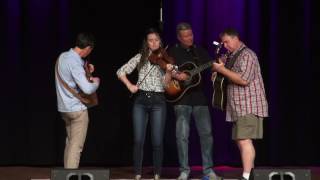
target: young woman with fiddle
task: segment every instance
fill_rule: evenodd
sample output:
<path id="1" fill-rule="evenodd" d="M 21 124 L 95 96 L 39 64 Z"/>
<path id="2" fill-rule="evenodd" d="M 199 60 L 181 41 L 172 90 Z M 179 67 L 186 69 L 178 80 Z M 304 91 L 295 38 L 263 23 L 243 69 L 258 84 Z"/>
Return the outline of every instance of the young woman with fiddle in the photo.
<path id="1" fill-rule="evenodd" d="M 166 106 L 166 101 L 164 95 L 164 79 L 166 73 L 170 72 L 173 68 L 173 59 L 168 56 L 162 46 L 160 35 L 156 30 L 151 28 L 147 32 L 144 38 L 141 50 L 117 71 L 117 76 L 126 86 L 130 92 L 136 94 L 133 106 L 133 126 L 134 138 L 133 159 L 135 175 L 135 180 L 140 180 L 142 175 L 143 153 L 143 149 L 147 124 L 150 120 L 151 136 L 153 152 L 154 179 L 160 179 L 163 155 L 163 136 L 166 118 L 167 107 Z M 127 74 L 131 73 L 137 68 L 138 72 L 138 81 L 135 85 L 127 78 Z"/>

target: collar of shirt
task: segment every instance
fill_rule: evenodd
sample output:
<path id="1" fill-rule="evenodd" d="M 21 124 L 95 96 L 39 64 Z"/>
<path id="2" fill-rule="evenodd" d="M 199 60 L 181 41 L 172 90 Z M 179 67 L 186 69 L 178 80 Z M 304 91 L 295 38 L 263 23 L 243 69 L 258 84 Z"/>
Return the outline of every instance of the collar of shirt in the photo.
<path id="1" fill-rule="evenodd" d="M 77 52 L 73 50 L 73 49 L 72 47 L 69 51 L 72 56 L 73 56 L 76 61 L 78 61 L 83 65 L 84 65 L 84 61 Z"/>
<path id="2" fill-rule="evenodd" d="M 247 46 L 243 43 L 241 43 L 239 48 L 233 52 L 232 52 L 231 56 L 235 55 L 235 54 L 243 48 Z"/>
<path id="3" fill-rule="evenodd" d="M 196 48 L 196 46 L 194 43 L 192 46 L 188 47 L 183 46 L 180 42 L 178 45 L 177 43 L 177 46 L 187 51 L 189 51 L 193 48 Z"/>

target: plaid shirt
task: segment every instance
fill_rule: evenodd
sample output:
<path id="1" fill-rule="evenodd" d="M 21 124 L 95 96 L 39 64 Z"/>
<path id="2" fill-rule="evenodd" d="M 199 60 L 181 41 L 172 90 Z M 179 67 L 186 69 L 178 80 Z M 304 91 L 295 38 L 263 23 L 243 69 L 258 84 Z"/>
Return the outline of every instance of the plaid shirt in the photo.
<path id="1" fill-rule="evenodd" d="M 255 53 L 249 48 L 245 48 L 237 58 L 231 70 L 240 74 L 241 78 L 248 82 L 248 86 L 242 86 L 232 83 L 230 80 L 227 87 L 227 98 L 226 117 L 226 121 L 237 121 L 238 117 L 243 116 L 248 114 L 252 114 L 256 115 L 260 117 L 268 117 L 268 106 L 266 98 L 265 93 L 264 85 L 259 64 L 258 59 Z M 242 44 L 240 48 L 236 51 L 231 54 L 232 57 L 238 50 L 242 49 L 246 45 Z"/>
<path id="2" fill-rule="evenodd" d="M 121 76 L 127 74 L 131 74 L 137 67 L 138 73 L 138 80 L 137 84 L 140 84 L 139 87 L 140 90 L 158 92 L 164 92 L 164 86 L 163 82 L 164 74 L 163 70 L 161 69 L 159 65 L 154 65 L 147 61 L 143 64 L 139 64 L 141 60 L 141 54 L 139 53 L 133 57 L 125 64 L 117 70 L 117 76 Z"/>

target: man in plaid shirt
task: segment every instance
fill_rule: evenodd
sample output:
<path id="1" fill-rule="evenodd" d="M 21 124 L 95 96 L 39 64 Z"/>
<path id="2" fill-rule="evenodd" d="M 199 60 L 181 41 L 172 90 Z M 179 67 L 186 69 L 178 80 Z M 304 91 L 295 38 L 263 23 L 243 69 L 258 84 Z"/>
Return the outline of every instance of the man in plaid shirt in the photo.
<path id="1" fill-rule="evenodd" d="M 242 180 L 249 180 L 251 168 L 254 168 L 255 150 L 252 141 L 254 139 L 263 139 L 263 118 L 268 116 L 268 106 L 265 94 L 264 85 L 257 56 L 252 50 L 247 47 L 244 43 L 240 41 L 239 36 L 237 31 L 231 28 L 227 28 L 219 35 L 224 46 L 229 52 L 231 57 L 227 58 L 230 60 L 235 54 L 240 53 L 235 57 L 235 61 L 233 65 L 230 69 L 226 68 L 224 63 L 221 61 L 218 63 L 213 63 L 213 71 L 220 73 L 228 79 L 227 92 L 226 121 L 233 122 L 232 133 L 232 138 L 237 144 L 241 155 L 243 170 Z"/>

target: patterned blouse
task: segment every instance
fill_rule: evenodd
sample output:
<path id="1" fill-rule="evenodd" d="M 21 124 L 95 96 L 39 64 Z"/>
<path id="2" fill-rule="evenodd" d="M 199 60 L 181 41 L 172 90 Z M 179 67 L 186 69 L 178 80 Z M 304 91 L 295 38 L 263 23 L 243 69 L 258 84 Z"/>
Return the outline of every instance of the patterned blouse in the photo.
<path id="1" fill-rule="evenodd" d="M 160 67 L 159 65 L 155 65 L 151 64 L 147 59 L 143 64 L 140 64 L 141 58 L 141 54 L 139 53 L 133 57 L 125 64 L 120 68 L 117 71 L 118 78 L 120 76 L 121 76 L 132 73 L 136 67 L 138 71 L 138 80 L 137 84 L 140 90 L 158 92 L 164 92 L 164 87 L 163 80 L 164 72 Z"/>
<path id="2" fill-rule="evenodd" d="M 268 106 L 265 93 L 264 85 L 259 64 L 258 59 L 255 53 L 250 49 L 246 47 L 237 58 L 233 67 L 232 66 L 232 71 L 239 73 L 242 79 L 246 80 L 249 84 L 246 86 L 242 86 L 229 82 L 227 89 L 227 94 L 226 121 L 236 121 L 238 117 L 243 116 L 248 114 L 252 114 L 256 115 L 260 117 L 268 117 Z M 238 51 L 234 51 L 231 56 L 235 54 Z M 239 49 L 245 46 L 243 43 Z"/>

